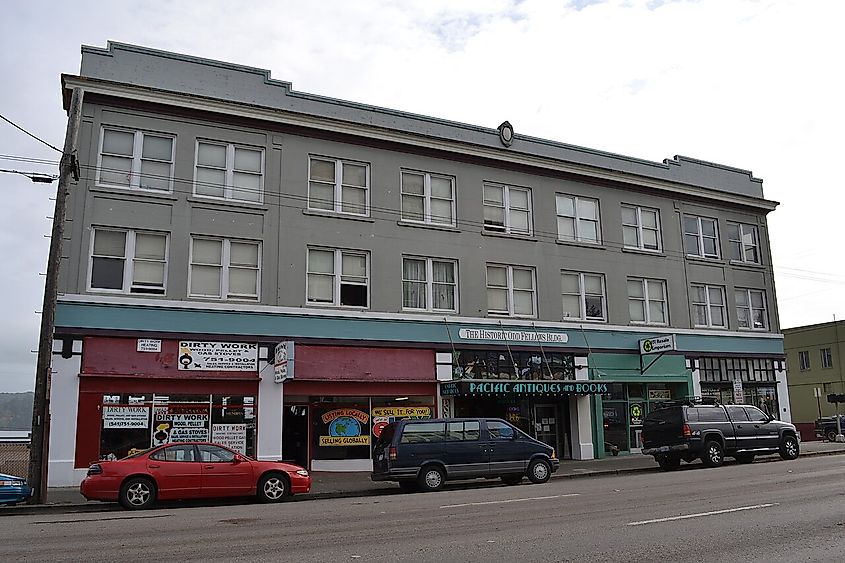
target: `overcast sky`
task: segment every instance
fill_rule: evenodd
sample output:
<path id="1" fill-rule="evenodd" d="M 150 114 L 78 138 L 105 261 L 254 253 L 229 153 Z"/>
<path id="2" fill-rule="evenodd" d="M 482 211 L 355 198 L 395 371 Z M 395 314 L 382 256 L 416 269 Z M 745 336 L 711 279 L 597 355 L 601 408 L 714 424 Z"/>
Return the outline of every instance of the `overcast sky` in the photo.
<path id="1" fill-rule="evenodd" d="M 395 1 L 232 1 L 55 2 L 6 0 L 0 22 L 0 113 L 57 147 L 62 147 L 66 123 L 60 95 L 60 73 L 79 74 L 81 44 L 103 47 L 111 40 L 269 69 L 275 79 L 291 82 L 296 90 L 494 128 L 508 119 L 520 133 L 656 161 L 678 154 L 746 169 L 763 179 L 764 196 L 781 204 L 769 217 L 781 328 L 845 319 L 845 238 L 842 234 L 845 193 L 842 174 L 845 91 L 843 73 L 845 2 L 838 0 L 559 1 L 453 0 Z M 0 291 L 3 307 L 0 329 L 0 392 L 32 390 L 40 317 L 47 252 L 55 185 L 35 184 L 21 176 L 0 172 L 0 187 L 7 200 L 0 208 Z M 59 154 L 0 121 L 0 168 L 55 173 L 58 168 L 8 157 L 57 161 Z"/>

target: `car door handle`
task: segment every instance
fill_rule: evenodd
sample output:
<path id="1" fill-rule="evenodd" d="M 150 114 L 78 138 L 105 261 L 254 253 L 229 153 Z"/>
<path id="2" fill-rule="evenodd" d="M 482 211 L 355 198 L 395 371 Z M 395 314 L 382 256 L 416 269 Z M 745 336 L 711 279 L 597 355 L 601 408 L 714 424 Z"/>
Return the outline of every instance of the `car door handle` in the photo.
<path id="1" fill-rule="evenodd" d="M 151 464 L 147 467 L 155 469 L 160 468 L 160 465 L 156 464 Z"/>
<path id="2" fill-rule="evenodd" d="M 214 469 L 214 465 L 207 465 L 203 467 L 206 469 Z"/>

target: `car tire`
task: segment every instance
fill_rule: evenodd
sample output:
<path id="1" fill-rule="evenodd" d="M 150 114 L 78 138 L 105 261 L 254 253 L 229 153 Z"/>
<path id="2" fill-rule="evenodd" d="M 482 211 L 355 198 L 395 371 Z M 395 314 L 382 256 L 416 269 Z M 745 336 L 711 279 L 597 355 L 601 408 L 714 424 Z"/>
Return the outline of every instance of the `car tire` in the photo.
<path id="1" fill-rule="evenodd" d="M 515 474 L 513 475 L 505 475 L 501 476 L 501 480 L 505 485 L 514 486 L 520 484 L 524 476 L 520 474 Z"/>
<path id="2" fill-rule="evenodd" d="M 724 450 L 720 442 L 713 440 L 707 440 L 704 445 L 703 451 L 701 457 L 701 459 L 704 465 L 710 468 L 715 468 L 721 466 L 724 462 Z"/>
<path id="3" fill-rule="evenodd" d="M 793 460 L 799 457 L 800 452 L 797 438 L 792 435 L 785 435 L 782 439 L 779 450 L 780 457 L 784 460 Z"/>
<path id="4" fill-rule="evenodd" d="M 268 473 L 260 477 L 257 488 L 257 496 L 259 501 L 263 503 L 274 503 L 284 501 L 289 494 L 290 489 L 288 483 L 287 477 L 280 473 Z"/>
<path id="5" fill-rule="evenodd" d="M 750 464 L 754 462 L 755 458 L 755 454 L 739 454 L 734 456 L 737 462 L 741 464 Z"/>
<path id="6" fill-rule="evenodd" d="M 831 430 L 827 432 L 826 437 L 829 442 L 835 442 L 836 440 L 836 435 L 837 435 L 835 430 Z"/>
<path id="7" fill-rule="evenodd" d="M 418 492 L 419 488 L 416 482 L 412 481 L 399 481 L 399 485 L 400 489 L 404 492 Z"/>
<path id="8" fill-rule="evenodd" d="M 667 472 L 672 471 L 679 469 L 681 462 L 681 458 L 676 455 L 663 455 L 659 456 L 656 456 L 655 459 L 662 470 Z"/>
<path id="9" fill-rule="evenodd" d="M 157 494 L 157 490 L 155 484 L 151 479 L 144 477 L 133 477 L 124 482 L 120 490 L 119 499 L 120 504 L 125 508 L 131 510 L 138 510 L 150 508 L 155 502 Z"/>
<path id="10" fill-rule="evenodd" d="M 529 464 L 528 473 L 528 477 L 531 482 L 537 484 L 547 483 L 551 476 L 551 466 L 547 461 L 540 459 L 535 459 Z"/>
<path id="11" fill-rule="evenodd" d="M 418 486 L 424 491 L 430 492 L 442 489 L 445 483 L 446 477 L 444 470 L 440 467 L 436 465 L 429 465 L 422 468 L 418 478 Z"/>

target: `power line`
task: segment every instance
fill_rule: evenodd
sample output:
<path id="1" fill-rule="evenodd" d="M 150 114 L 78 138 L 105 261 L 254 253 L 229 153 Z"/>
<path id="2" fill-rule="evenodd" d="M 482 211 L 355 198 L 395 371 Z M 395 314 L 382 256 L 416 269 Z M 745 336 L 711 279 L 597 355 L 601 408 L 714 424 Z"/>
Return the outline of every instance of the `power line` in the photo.
<path id="1" fill-rule="evenodd" d="M 7 118 L 0 113 L 0 119 L 2 119 L 11 125 L 24 133 L 29 136 L 61 154 L 63 151 L 33 134 L 24 129 Z"/>
<path id="2" fill-rule="evenodd" d="M 7 173 L 18 174 L 27 177 L 34 182 L 39 183 L 51 183 L 59 177 L 55 175 L 49 175 L 41 173 L 35 172 L 27 172 L 15 170 L 7 169 L 0 169 L 0 173 Z"/>
<path id="3" fill-rule="evenodd" d="M 44 159 L 33 157 L 27 157 L 21 156 L 0 154 L 0 160 L 8 160 L 12 161 L 25 162 L 37 164 L 50 165 L 58 165 L 59 161 L 56 160 Z"/>

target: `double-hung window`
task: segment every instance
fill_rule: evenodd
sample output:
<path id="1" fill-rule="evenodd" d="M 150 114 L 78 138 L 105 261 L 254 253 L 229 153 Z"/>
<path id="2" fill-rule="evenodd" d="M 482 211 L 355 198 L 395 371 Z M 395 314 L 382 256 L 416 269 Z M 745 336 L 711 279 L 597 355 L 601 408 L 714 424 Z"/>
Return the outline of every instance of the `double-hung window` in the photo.
<path id="1" fill-rule="evenodd" d="M 562 271 L 561 276 L 563 312 L 564 320 L 583 320 L 606 321 L 606 297 L 604 275 L 596 274 Z"/>
<path id="2" fill-rule="evenodd" d="M 402 277 L 403 283 L 403 309 L 413 310 L 457 312 L 456 300 L 457 278 L 455 261 L 431 258 L 411 257 L 404 257 Z"/>
<path id="3" fill-rule="evenodd" d="M 601 235 L 598 200 L 589 198 L 560 194 L 556 194 L 556 203 L 558 238 L 564 241 L 573 241 L 597 244 L 601 242 Z"/>
<path id="4" fill-rule="evenodd" d="M 686 251 L 687 255 L 708 258 L 719 258 L 718 228 L 716 219 L 689 215 L 684 215 L 684 238 Z"/>
<path id="5" fill-rule="evenodd" d="M 369 306 L 369 253 L 364 251 L 342 250 L 318 248 L 309 248 L 307 270 L 307 303 L 313 304 L 365 308 Z"/>
<path id="6" fill-rule="evenodd" d="M 164 295 L 166 291 L 167 258 L 168 236 L 164 234 L 100 228 L 94 228 L 93 235 L 89 280 L 90 290 L 143 294 Z"/>
<path id="7" fill-rule="evenodd" d="M 516 234 L 531 234 L 531 193 L 530 189 L 497 184 L 483 184 L 484 230 L 489 231 Z"/>
<path id="8" fill-rule="evenodd" d="M 698 284 L 693 284 L 691 288 L 693 312 L 693 323 L 695 327 L 727 328 L 727 321 L 725 311 L 725 299 L 724 288 L 717 286 Z"/>
<path id="9" fill-rule="evenodd" d="M 660 251 L 662 247 L 661 242 L 661 232 L 659 210 L 650 208 L 628 205 L 622 205 L 623 241 L 624 247 L 629 248 L 650 251 Z"/>
<path id="10" fill-rule="evenodd" d="M 628 278 L 627 282 L 630 319 L 632 323 L 663 325 L 668 324 L 668 312 L 665 282 L 661 280 L 638 278 Z"/>
<path id="11" fill-rule="evenodd" d="M 534 268 L 505 265 L 487 264 L 487 290 L 488 314 L 521 317 L 536 317 L 536 302 L 535 273 Z"/>
<path id="12" fill-rule="evenodd" d="M 831 348 L 822 348 L 820 350 L 821 356 L 821 360 L 822 368 L 832 368 L 833 364 L 832 357 L 832 352 Z"/>
<path id="13" fill-rule="evenodd" d="M 331 158 L 311 156 L 309 162 L 309 182 L 308 205 L 309 209 L 364 216 L 369 215 L 369 165 L 363 163 Z"/>
<path id="14" fill-rule="evenodd" d="M 189 279 L 189 296 L 213 299 L 246 300 L 255 301 L 259 300 L 261 244 L 256 242 L 215 238 L 192 237 Z"/>
<path id="15" fill-rule="evenodd" d="M 401 217 L 403 221 L 418 222 L 428 224 L 454 226 L 455 222 L 454 178 L 448 176 L 412 171 L 401 171 Z"/>
<path id="16" fill-rule="evenodd" d="M 263 182 L 264 154 L 263 149 L 210 141 L 197 141 L 197 148 L 194 193 L 201 196 L 240 201 L 259 203 L 263 201 Z"/>
<path id="17" fill-rule="evenodd" d="M 798 351 L 799 363 L 799 369 L 802 371 L 811 369 L 809 351 Z"/>
<path id="18" fill-rule="evenodd" d="M 760 330 L 768 330 L 768 321 L 765 292 L 761 290 L 751 289 L 738 289 L 735 290 L 735 295 L 738 324 L 739 329 Z"/>
<path id="19" fill-rule="evenodd" d="M 736 223 L 729 223 L 727 228 L 730 251 L 730 260 L 754 264 L 761 264 L 758 231 L 756 226 L 748 224 Z"/>
<path id="20" fill-rule="evenodd" d="M 168 135 L 108 127 L 103 127 L 102 131 L 97 176 L 98 185 L 167 192 L 172 191 L 175 139 Z"/>

